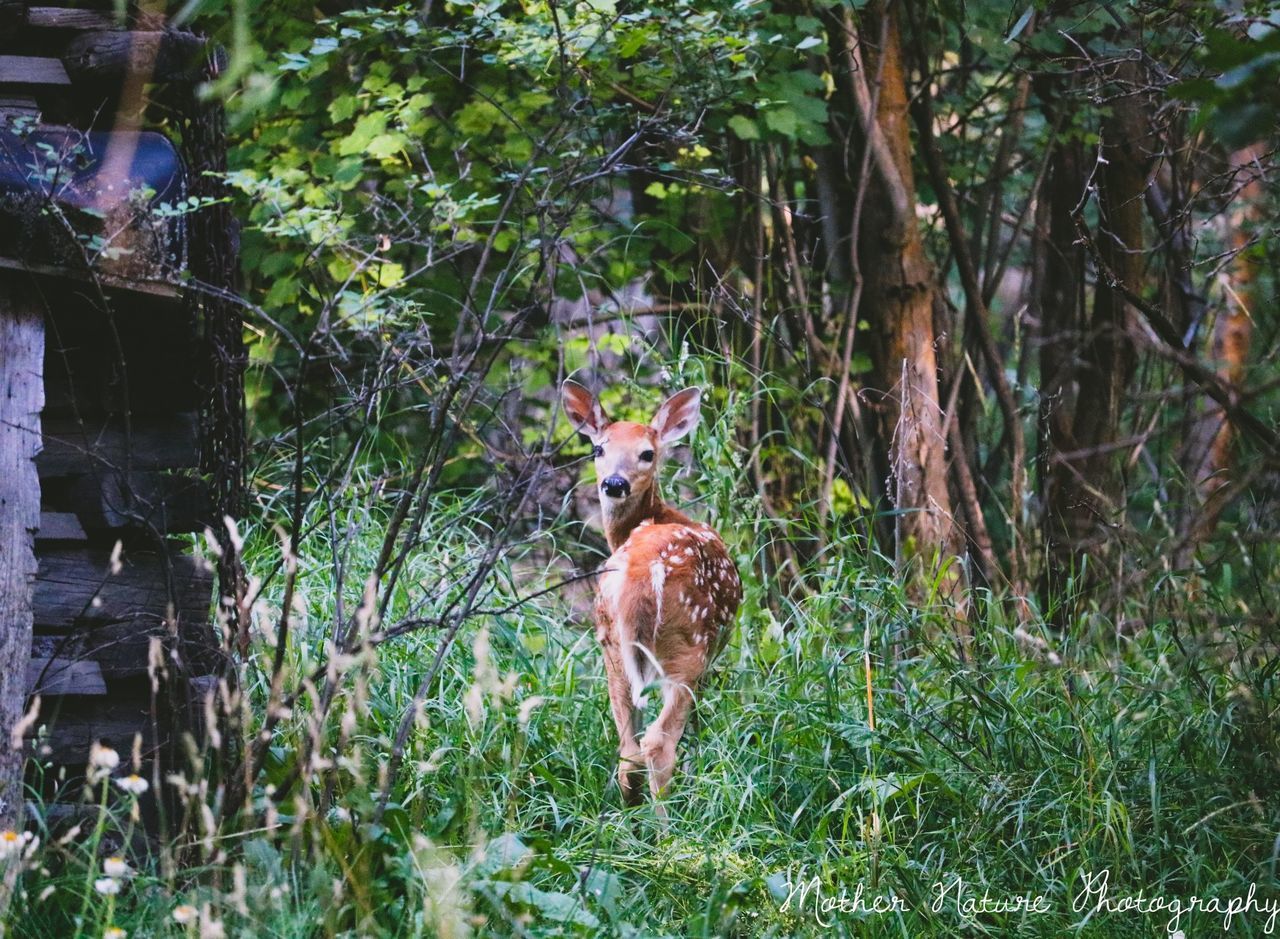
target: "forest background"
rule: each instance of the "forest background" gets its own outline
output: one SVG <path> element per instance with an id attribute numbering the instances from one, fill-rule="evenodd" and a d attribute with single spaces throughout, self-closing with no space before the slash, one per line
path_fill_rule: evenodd
<path id="1" fill-rule="evenodd" d="M 217 608 L 233 661 L 211 745 L 176 783 L 184 808 L 171 837 L 115 891 L 100 891 L 103 839 L 130 827 L 127 793 L 93 841 L 46 843 L 21 875 L 7 917 L 14 934 L 431 935 L 794 935 L 825 930 L 787 894 L 801 880 L 903 899 L 905 911 L 835 916 L 838 934 L 1037 935 L 1265 934 L 1267 918 L 1073 909 L 1093 873 L 1108 870 L 1114 894 L 1226 898 L 1280 890 L 1280 651 L 1277 647 L 1280 264 L 1275 156 L 1280 95 L 1280 7 L 1271 2 L 628 2 L 437 3 L 365 10 L 340 2 L 189 2 L 169 18 L 215 36 L 228 54 L 208 92 L 228 108 L 226 193 L 240 230 L 251 459 L 241 519 L 199 543 L 244 573 Z M 601 391 L 611 417 L 647 419 L 663 395 L 692 383 L 704 389 L 704 424 L 666 473 L 668 496 L 723 532 L 746 582 L 737 632 L 701 696 L 664 826 L 649 806 L 624 811 L 612 782 L 616 755 L 590 619 L 591 572 L 604 556 L 585 445 L 560 414 L 557 387 L 569 375 Z M 1048 896 L 1049 913 L 934 908 L 935 885 L 959 878 L 974 897 Z"/>

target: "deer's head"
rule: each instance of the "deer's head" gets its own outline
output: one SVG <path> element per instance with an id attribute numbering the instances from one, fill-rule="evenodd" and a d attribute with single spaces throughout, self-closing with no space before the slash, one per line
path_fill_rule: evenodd
<path id="1" fill-rule="evenodd" d="M 697 388 L 687 388 L 675 394 L 662 404 L 649 424 L 626 421 L 610 421 L 595 395 L 574 381 L 567 380 L 562 384 L 562 397 L 566 414 L 577 430 L 591 441 L 602 504 L 607 512 L 612 512 L 626 504 L 644 498 L 653 487 L 658 466 L 666 448 L 694 430 L 699 420 L 700 392 Z"/>

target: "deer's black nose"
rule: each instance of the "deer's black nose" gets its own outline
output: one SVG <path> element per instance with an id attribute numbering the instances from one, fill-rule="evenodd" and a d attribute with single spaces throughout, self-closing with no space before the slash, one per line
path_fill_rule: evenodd
<path id="1" fill-rule="evenodd" d="M 622 498 L 628 495 L 631 490 L 631 485 L 626 479 L 618 475 L 613 475 L 604 479 L 601 484 L 601 488 L 608 497 L 615 498 Z"/>

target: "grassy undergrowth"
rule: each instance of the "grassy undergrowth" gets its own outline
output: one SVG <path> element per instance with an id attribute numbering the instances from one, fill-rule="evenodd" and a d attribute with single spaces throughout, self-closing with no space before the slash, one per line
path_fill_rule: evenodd
<path id="1" fill-rule="evenodd" d="M 1001 604 L 989 599 L 974 610 L 972 646 L 963 661 L 950 639 L 953 623 L 909 604 L 884 561 L 855 542 L 834 543 L 803 579 L 808 588 L 782 597 L 752 575 L 737 633 L 701 695 L 663 827 L 650 806 L 621 809 L 613 778 L 615 746 L 598 651 L 574 593 L 554 591 L 505 610 L 564 576 L 567 561 L 547 548 L 574 543 L 564 528 L 520 548 L 479 604 L 485 610 L 462 628 L 423 707 L 386 811 L 378 815 L 378 792 L 397 725 L 437 651 L 439 631 L 409 632 L 351 666 L 330 720 L 318 726 L 304 704 L 282 723 L 255 799 L 260 812 L 178 856 L 172 848 L 126 858 L 131 872 L 103 890 L 104 859 L 116 828 L 129 828 L 130 795 L 103 780 L 85 796 L 112 806 L 103 826 L 65 835 L 46 830 L 22 862 L 6 921 L 12 936 L 103 935 L 117 927 L 131 936 L 496 935 L 972 935 L 1204 936 L 1223 932 L 1224 912 L 1095 909 L 1104 875 L 1112 902 L 1141 894 L 1147 901 L 1245 897 L 1256 883 L 1259 903 L 1276 896 L 1280 826 L 1275 677 L 1243 647 L 1188 646 L 1197 622 L 1153 622 L 1134 636 L 1083 621 L 1072 638 L 1039 632 L 1061 662 L 1016 632 Z M 462 504 L 442 504 L 403 588 L 403 614 L 420 615 L 450 595 L 444 573 L 484 552 L 485 531 Z M 334 627 L 332 553 L 318 537 L 301 558 L 296 622 L 286 672 L 294 680 L 323 663 Z M 255 618 L 263 628 L 245 685 L 257 713 L 265 700 L 280 586 L 271 581 Z M 349 558 L 376 549 L 379 517 L 352 508 L 336 531 L 353 532 Z M 264 530 L 249 534 L 250 569 L 265 576 L 279 553 L 275 534 Z M 305 785 L 276 800 L 311 734 L 320 741 Z M 1265 911 L 1232 918 L 1230 935 L 1264 935 L 1273 924 Z M 739 529 L 735 546 L 743 570 L 753 570 L 761 532 Z M 192 804 L 217 804 L 190 779 Z"/>

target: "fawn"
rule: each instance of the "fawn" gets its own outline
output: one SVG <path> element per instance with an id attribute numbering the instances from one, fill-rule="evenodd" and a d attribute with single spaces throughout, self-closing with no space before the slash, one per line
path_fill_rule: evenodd
<path id="1" fill-rule="evenodd" d="M 612 713 L 620 740 L 619 781 L 624 799 L 630 804 L 640 800 L 639 775 L 646 769 L 654 800 L 661 796 L 673 776 L 677 743 L 682 736 L 698 683 L 726 638 L 742 597 L 740 577 L 722 539 L 711 527 L 696 522 L 664 502 L 659 491 L 658 469 L 665 449 L 691 432 L 699 422 L 700 392 L 695 387 L 682 390 L 663 403 L 649 425 L 627 421 L 610 422 L 596 396 L 577 382 L 565 381 L 562 387 L 563 406 L 570 420 L 592 443 L 606 539 L 611 553 L 597 582 L 596 633 L 602 648 Z M 640 718 L 650 684 L 661 688 L 662 709 L 640 737 Z"/>

